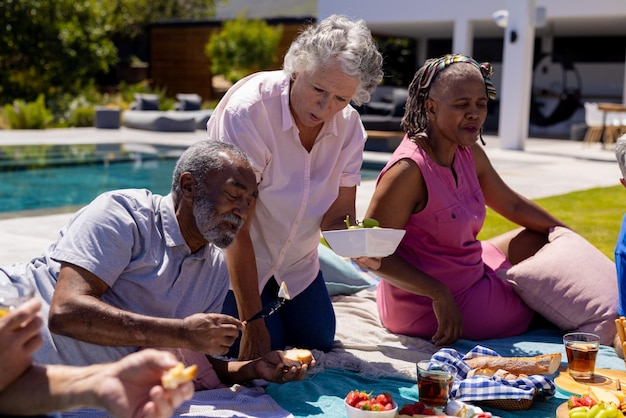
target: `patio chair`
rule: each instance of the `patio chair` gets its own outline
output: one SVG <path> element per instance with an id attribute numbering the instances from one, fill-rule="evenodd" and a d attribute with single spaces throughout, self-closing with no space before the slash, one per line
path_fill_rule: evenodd
<path id="1" fill-rule="evenodd" d="M 611 144 L 615 143 L 617 139 L 622 133 L 626 132 L 626 112 L 607 112 L 606 117 L 606 124 L 604 138 L 604 143 Z"/>
<path id="2" fill-rule="evenodd" d="M 597 103 L 593 102 L 584 102 L 585 114 L 585 122 L 588 128 L 583 141 L 588 144 L 600 141 L 603 129 L 604 117 L 604 112 L 598 109 Z"/>

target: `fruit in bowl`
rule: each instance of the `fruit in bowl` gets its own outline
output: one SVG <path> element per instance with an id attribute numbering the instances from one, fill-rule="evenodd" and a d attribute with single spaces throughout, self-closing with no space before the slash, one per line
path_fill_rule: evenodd
<path id="1" fill-rule="evenodd" d="M 348 418 L 391 418 L 395 417 L 398 407 L 396 403 L 389 393 L 381 393 L 377 395 L 363 391 L 354 390 L 348 393 L 344 400 Z"/>

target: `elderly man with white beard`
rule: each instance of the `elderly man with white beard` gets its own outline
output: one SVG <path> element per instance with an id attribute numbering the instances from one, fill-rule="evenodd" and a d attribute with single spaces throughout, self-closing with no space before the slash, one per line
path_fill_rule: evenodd
<path id="1" fill-rule="evenodd" d="M 27 282 L 33 286 L 42 302 L 43 328 L 43 347 L 32 355 L 37 363 L 48 364 L 84 365 L 114 361 L 146 347 L 185 349 L 210 355 L 224 355 L 244 326 L 238 319 L 220 313 L 230 283 L 223 251 L 234 239 L 249 213 L 249 209 L 258 193 L 254 174 L 247 157 L 237 146 L 215 141 L 203 141 L 189 147 L 180 157 L 174 170 L 171 192 L 164 197 L 143 189 L 126 189 L 103 193 L 75 214 L 61 231 L 57 240 L 40 256 L 27 263 L 0 267 L 0 281 Z"/>

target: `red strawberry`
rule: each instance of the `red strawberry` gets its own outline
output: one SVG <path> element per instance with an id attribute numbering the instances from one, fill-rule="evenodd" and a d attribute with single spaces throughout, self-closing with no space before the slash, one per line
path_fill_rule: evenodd
<path id="1" fill-rule="evenodd" d="M 370 400 L 362 400 L 356 403 L 355 408 L 363 410 L 371 410 L 371 407 Z"/>
<path id="2" fill-rule="evenodd" d="M 392 404 L 392 397 L 389 393 L 385 392 L 378 395 L 375 398 L 377 402 L 383 405 Z"/>
<path id="3" fill-rule="evenodd" d="M 414 415 L 419 413 L 416 409 L 414 404 L 406 404 L 399 410 L 399 414 L 404 415 Z"/>
<path id="4" fill-rule="evenodd" d="M 410 415 L 424 414 L 425 407 L 423 403 L 419 402 L 416 402 L 412 404 L 406 404 L 400 409 L 399 414 Z"/>
<path id="5" fill-rule="evenodd" d="M 416 407 L 416 408 L 420 414 L 423 413 L 426 408 L 424 404 L 423 403 L 418 401 L 418 402 L 415 403 Z"/>
<path id="6" fill-rule="evenodd" d="M 375 401 L 370 401 L 370 410 L 373 411 L 382 411 L 384 406 L 379 403 Z"/>
<path id="7" fill-rule="evenodd" d="M 369 394 L 363 391 L 359 391 L 355 390 L 350 392 L 349 392 L 345 399 L 346 403 L 351 406 L 355 407 L 357 403 L 361 401 L 368 400 L 369 398 Z"/>
<path id="8" fill-rule="evenodd" d="M 580 398 L 579 402 L 581 406 L 586 406 L 590 407 L 593 406 L 597 403 L 594 399 L 589 396 L 587 396 L 585 395 Z"/>
<path id="9" fill-rule="evenodd" d="M 568 409 L 573 409 L 573 408 L 581 406 L 580 401 L 580 397 L 579 397 L 575 395 L 571 395 L 568 400 Z"/>

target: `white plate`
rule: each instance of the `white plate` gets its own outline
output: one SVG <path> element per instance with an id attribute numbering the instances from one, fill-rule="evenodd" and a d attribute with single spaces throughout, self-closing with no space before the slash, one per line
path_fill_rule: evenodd
<path id="1" fill-rule="evenodd" d="M 321 232 L 332 250 L 340 256 L 353 258 L 362 256 L 373 257 L 384 257 L 393 254 L 405 233 L 406 230 L 386 228 L 360 228 L 356 229 L 350 229 L 326 231 Z"/>

